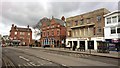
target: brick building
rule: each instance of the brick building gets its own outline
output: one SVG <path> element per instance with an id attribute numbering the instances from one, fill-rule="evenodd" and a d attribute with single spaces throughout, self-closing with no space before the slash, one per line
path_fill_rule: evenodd
<path id="1" fill-rule="evenodd" d="M 22 45 L 29 45 L 31 43 L 32 39 L 32 31 L 29 27 L 29 25 L 25 28 L 15 26 L 13 23 L 10 31 L 10 39 L 13 43 L 11 44 Z"/>
<path id="2" fill-rule="evenodd" d="M 66 28 L 64 24 L 65 24 L 65 20 L 64 22 L 65 18 L 63 17 L 61 18 L 62 20 L 52 17 L 52 19 L 44 18 L 39 21 L 42 23 L 42 24 L 40 28 L 41 28 L 41 33 L 42 31 L 41 38 L 41 45 L 44 46 L 48 46 L 53 47 L 51 46 L 56 47 L 63 47 L 65 43 L 66 35 Z"/>
<path id="3" fill-rule="evenodd" d="M 69 45 L 75 49 L 72 50 L 75 50 L 77 48 L 83 48 L 84 50 L 91 49 L 97 50 L 97 46 L 100 45 L 101 42 L 104 41 L 104 29 L 105 23 L 103 14 L 104 15 L 108 13 L 110 12 L 106 9 L 104 8 L 100 8 L 102 9 L 99 9 L 89 12 L 79 15 L 67 18 L 66 21 L 67 35 L 66 42 L 66 46 Z"/>

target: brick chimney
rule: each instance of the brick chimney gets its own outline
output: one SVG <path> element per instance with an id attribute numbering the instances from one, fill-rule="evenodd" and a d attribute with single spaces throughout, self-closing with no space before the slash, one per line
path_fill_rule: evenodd
<path id="1" fill-rule="evenodd" d="M 63 15 L 61 19 L 61 20 L 65 21 L 65 17 Z"/>
<path id="2" fill-rule="evenodd" d="M 27 27 L 29 28 L 29 24 Z"/>

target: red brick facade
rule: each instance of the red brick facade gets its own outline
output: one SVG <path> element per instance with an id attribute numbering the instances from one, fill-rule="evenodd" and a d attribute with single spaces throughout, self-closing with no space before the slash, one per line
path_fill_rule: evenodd
<path id="1" fill-rule="evenodd" d="M 40 27 L 42 31 L 41 43 L 43 47 L 44 46 L 47 45 L 51 47 L 51 46 L 58 47 L 63 47 L 64 42 L 65 44 L 66 34 L 66 27 L 63 25 L 65 24 L 64 20 L 57 19 L 55 18 L 51 18 L 53 19 L 48 19 L 48 21 L 44 22 L 42 22 L 42 26 Z"/>
<path id="2" fill-rule="evenodd" d="M 23 28 L 15 26 L 14 25 L 13 23 L 10 31 L 10 39 L 13 40 L 19 40 L 20 41 L 19 45 L 27 45 L 31 44 L 32 38 L 32 31 L 29 27 L 29 26 L 28 24 L 27 28 Z"/>

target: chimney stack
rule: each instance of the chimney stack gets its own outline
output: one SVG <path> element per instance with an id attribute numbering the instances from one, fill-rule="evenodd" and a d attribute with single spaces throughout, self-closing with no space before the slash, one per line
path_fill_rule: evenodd
<path id="1" fill-rule="evenodd" d="M 65 21 L 65 17 L 63 15 L 61 19 L 61 20 Z"/>
<path id="2" fill-rule="evenodd" d="M 29 28 L 29 24 L 27 27 Z"/>

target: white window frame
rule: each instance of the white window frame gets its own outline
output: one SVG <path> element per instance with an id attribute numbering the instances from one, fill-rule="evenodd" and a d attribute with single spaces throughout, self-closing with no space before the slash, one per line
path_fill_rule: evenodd
<path id="1" fill-rule="evenodd" d="M 114 16 L 112 17 L 112 23 L 117 23 L 117 16 Z M 116 17 L 115 19 L 113 19 L 114 17 Z M 115 20 L 116 19 L 116 20 Z"/>

